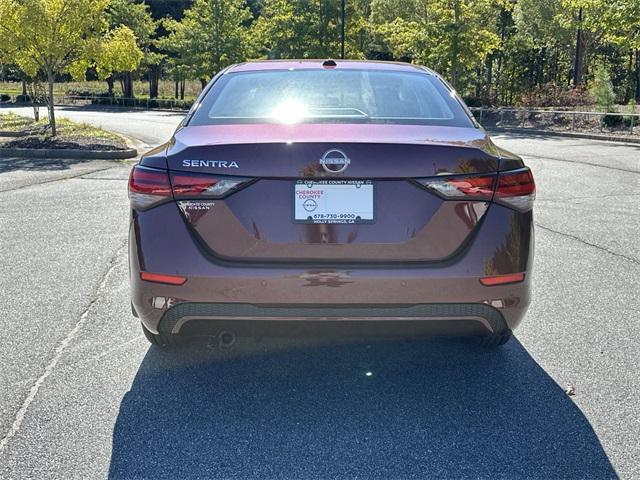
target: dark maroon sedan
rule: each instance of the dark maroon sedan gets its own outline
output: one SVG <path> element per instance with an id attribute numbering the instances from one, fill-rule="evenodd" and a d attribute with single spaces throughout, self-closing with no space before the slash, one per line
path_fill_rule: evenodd
<path id="1" fill-rule="evenodd" d="M 256 335 L 264 328 L 327 328 L 358 335 L 469 334 L 479 336 L 487 346 L 504 344 L 522 319 L 529 304 L 533 243 L 532 207 L 536 188 L 530 171 L 520 158 L 496 146 L 474 119 L 455 91 L 432 70 L 400 62 L 330 61 L 268 61 L 238 64 L 220 72 L 207 86 L 170 141 L 146 154 L 130 173 L 129 190 L 132 212 L 130 227 L 130 263 L 133 309 L 150 341 L 161 346 L 173 343 L 179 333 L 208 326 L 223 346 L 232 344 L 236 335 Z"/>

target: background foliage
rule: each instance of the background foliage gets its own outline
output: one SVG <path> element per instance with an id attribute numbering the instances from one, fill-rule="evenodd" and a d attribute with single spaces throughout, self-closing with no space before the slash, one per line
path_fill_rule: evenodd
<path id="1" fill-rule="evenodd" d="M 580 106 L 594 102 L 603 108 L 640 99 L 640 0 L 346 0 L 345 57 L 417 62 L 434 68 L 459 90 L 471 105 Z M 78 44 L 55 71 L 56 80 L 84 77 L 105 81 L 106 94 L 114 95 L 114 83 L 119 83 L 123 96 L 134 97 L 133 80 L 147 80 L 149 97 L 157 97 L 160 79 L 175 81 L 175 98 L 185 97 L 185 82 L 196 81 L 203 85 L 220 69 L 242 60 L 264 58 L 340 58 L 340 0 L 148 0 L 0 0 L 2 25 L 23 21 L 24 38 L 54 28 L 46 6 L 74 4 L 73 8 L 65 7 L 67 28 L 63 42 Z M 53 59 L 62 42 L 49 46 L 16 42 L 0 25 L 0 76 L 15 80 L 47 74 L 42 59 L 37 62 L 32 52 L 42 50 Z M 30 13 L 17 20 L 21 8 Z M 80 24 L 91 18 L 89 27 Z"/>

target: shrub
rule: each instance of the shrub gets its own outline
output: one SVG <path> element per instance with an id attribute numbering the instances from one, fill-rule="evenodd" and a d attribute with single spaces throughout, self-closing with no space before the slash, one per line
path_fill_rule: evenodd
<path id="1" fill-rule="evenodd" d="M 11 96 L 6 94 L 0 94 L 0 102 L 9 102 L 11 100 Z"/>
<path id="2" fill-rule="evenodd" d="M 589 92 L 594 99 L 597 105 L 602 109 L 606 111 L 611 111 L 615 100 L 615 94 L 609 73 L 603 66 L 597 66 L 594 77 L 589 88 Z"/>
<path id="3" fill-rule="evenodd" d="M 549 83 L 532 89 L 523 96 L 522 101 L 523 106 L 532 108 L 547 107 L 575 107 L 593 104 L 593 99 L 587 90 L 583 87 L 572 88 Z"/>
<path id="4" fill-rule="evenodd" d="M 16 98 L 16 103 L 30 103 L 31 101 L 31 97 L 28 95 L 18 95 Z"/>

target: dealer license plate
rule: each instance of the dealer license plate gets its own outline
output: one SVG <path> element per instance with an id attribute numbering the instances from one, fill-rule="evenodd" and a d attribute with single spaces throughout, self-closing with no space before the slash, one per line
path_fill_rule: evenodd
<path id="1" fill-rule="evenodd" d="M 374 212 L 374 183 L 370 180 L 315 180 L 311 181 L 301 180 L 296 182 L 294 190 L 294 222 L 299 223 L 326 224 L 357 223 L 373 223 L 375 219 Z"/>

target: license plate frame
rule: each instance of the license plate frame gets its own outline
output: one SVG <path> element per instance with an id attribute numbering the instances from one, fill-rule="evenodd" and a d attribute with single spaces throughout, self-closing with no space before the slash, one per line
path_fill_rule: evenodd
<path id="1" fill-rule="evenodd" d="M 302 179 L 294 182 L 292 190 L 292 222 L 299 224 L 373 224 L 376 220 L 376 184 L 371 180 L 364 180 L 352 179 L 348 180 L 336 179 Z M 328 196 L 339 195 L 340 189 L 346 194 L 352 193 L 352 188 L 363 188 L 360 194 L 363 198 L 370 195 L 370 200 L 366 198 L 358 199 L 366 204 L 361 207 L 352 207 L 341 213 L 332 211 L 332 206 L 326 206 Z M 300 186 L 310 190 L 321 190 L 322 194 L 305 194 L 305 198 L 300 197 Z M 306 218 L 302 218 L 298 213 L 308 214 Z M 306 200 L 308 206 L 302 206 Z"/>

